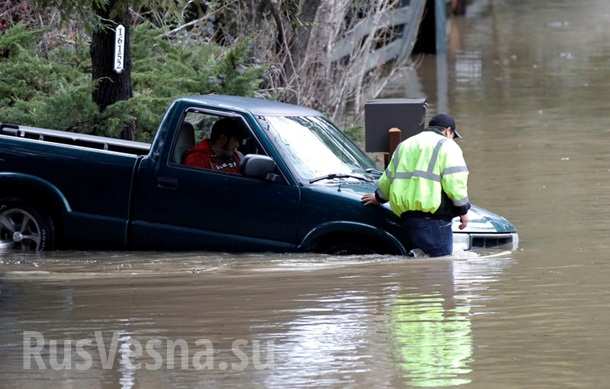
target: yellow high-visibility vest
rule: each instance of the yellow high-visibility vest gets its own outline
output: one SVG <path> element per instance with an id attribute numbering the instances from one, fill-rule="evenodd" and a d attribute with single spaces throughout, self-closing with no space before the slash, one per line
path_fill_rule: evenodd
<path id="1" fill-rule="evenodd" d="M 457 143 L 433 130 L 426 130 L 403 141 L 396 149 L 387 168 L 378 181 L 377 194 L 382 200 L 389 200 L 392 211 L 399 216 L 403 213 L 409 211 L 419 211 L 433 214 L 438 210 L 441 204 L 442 192 L 446 194 L 456 207 L 462 207 L 469 204 L 467 188 L 468 169 L 464 160 L 462 151 Z"/>

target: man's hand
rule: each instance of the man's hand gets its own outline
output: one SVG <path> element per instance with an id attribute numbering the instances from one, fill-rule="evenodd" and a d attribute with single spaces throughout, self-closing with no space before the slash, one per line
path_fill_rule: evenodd
<path id="1" fill-rule="evenodd" d="M 466 228 L 468 224 L 469 221 L 468 214 L 463 214 L 465 215 L 461 215 L 460 218 L 461 223 L 459 227 L 460 230 L 462 230 Z"/>
<path id="2" fill-rule="evenodd" d="M 368 193 L 370 194 L 365 194 L 361 199 L 362 203 L 366 206 L 367 205 L 379 205 L 379 203 L 376 198 L 374 193 Z"/>

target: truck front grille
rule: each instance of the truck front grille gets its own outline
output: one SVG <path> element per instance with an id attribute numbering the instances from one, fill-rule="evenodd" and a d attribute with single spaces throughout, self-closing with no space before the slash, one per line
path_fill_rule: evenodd
<path id="1" fill-rule="evenodd" d="M 492 249 L 503 248 L 513 250 L 518 247 L 518 233 L 509 233 L 507 234 L 472 234 L 470 246 L 474 249 L 479 248 L 494 248 Z"/>

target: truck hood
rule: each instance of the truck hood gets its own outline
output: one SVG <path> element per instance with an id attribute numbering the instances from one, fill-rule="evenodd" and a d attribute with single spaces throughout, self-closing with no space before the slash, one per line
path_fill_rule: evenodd
<path id="1" fill-rule="evenodd" d="M 477 206 L 473 204 L 469 212 L 469 222 L 468 227 L 464 230 L 459 230 L 460 221 L 459 217 L 454 218 L 452 222 L 452 228 L 454 232 L 463 233 L 511 233 L 516 232 L 515 226 L 505 218 L 486 209 Z M 345 181 L 340 183 L 336 182 L 330 182 L 322 184 L 313 184 L 314 187 L 324 187 L 328 189 L 332 188 L 338 192 L 343 196 L 352 198 L 359 201 L 363 194 L 375 192 L 376 184 L 373 182 L 357 182 Z M 389 204 L 385 203 L 383 207 L 390 210 Z"/>

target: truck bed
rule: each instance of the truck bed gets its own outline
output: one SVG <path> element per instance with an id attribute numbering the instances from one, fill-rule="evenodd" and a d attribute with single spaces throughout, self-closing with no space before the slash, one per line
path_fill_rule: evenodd
<path id="1" fill-rule="evenodd" d="M 84 134 L 72 132 L 38 128 L 12 124 L 0 123 L 0 135 L 10 136 L 20 138 L 32 139 L 50 143 L 63 144 L 95 149 L 110 151 L 136 155 L 148 155 L 151 145 L 147 143 Z"/>

